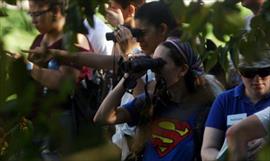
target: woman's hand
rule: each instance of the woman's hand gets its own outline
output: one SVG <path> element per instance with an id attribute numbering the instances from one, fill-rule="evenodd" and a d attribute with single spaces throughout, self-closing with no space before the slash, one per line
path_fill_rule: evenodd
<path id="1" fill-rule="evenodd" d="M 32 70 L 33 68 L 33 63 L 32 63 L 28 60 L 22 55 L 18 53 L 8 52 L 10 51 L 5 51 L 7 56 L 8 56 L 8 59 L 12 61 L 22 60 L 26 65 L 27 70 Z"/>

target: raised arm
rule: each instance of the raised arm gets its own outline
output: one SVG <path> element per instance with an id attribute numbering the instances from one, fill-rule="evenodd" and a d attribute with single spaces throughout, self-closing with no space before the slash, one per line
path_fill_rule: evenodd
<path id="1" fill-rule="evenodd" d="M 121 79 L 117 85 L 106 97 L 103 101 L 94 117 L 94 122 L 104 124 L 116 124 L 120 123 L 127 122 L 130 120 L 130 115 L 127 110 L 126 110 L 123 108 L 118 108 L 119 105 L 121 101 L 122 96 L 124 95 L 125 91 L 124 85 L 125 77 Z"/>
<path id="2" fill-rule="evenodd" d="M 34 65 L 32 70 L 31 73 L 32 78 L 39 82 L 44 86 L 48 87 L 50 89 L 59 89 L 61 85 L 64 80 L 69 79 L 75 82 L 79 75 L 80 71 L 74 68 L 73 68 L 66 66 L 60 66 L 58 70 L 49 69 L 40 67 L 36 65 Z"/>
<path id="3" fill-rule="evenodd" d="M 234 125 L 227 130 L 227 134 L 226 135 L 228 142 L 228 146 L 230 154 L 230 160 L 239 161 L 246 160 L 248 155 L 247 150 L 248 152 L 248 142 L 258 138 L 264 137 L 266 135 L 266 131 L 263 125 L 256 115 L 253 115 Z"/>
<path id="4" fill-rule="evenodd" d="M 50 89 L 58 89 L 61 85 L 62 81 L 66 79 L 70 79 L 75 82 L 79 76 L 80 72 L 78 69 L 66 66 L 61 63 L 57 60 L 55 60 L 53 67 L 54 69 L 43 68 L 43 66 L 39 65 L 40 63 L 34 62 L 33 68 L 31 71 L 31 75 L 35 80 L 39 82 L 44 86 L 48 87 Z M 74 45 L 76 46 L 80 49 L 85 50 L 90 50 L 90 45 L 87 39 L 84 35 L 78 33 L 77 38 L 78 42 Z M 48 59 L 43 60 L 47 63 L 41 63 L 42 64 L 47 64 L 49 67 L 48 62 L 52 62 L 53 60 L 51 56 L 46 48 L 46 46 L 42 46 L 45 44 L 41 44 L 41 47 L 37 48 L 37 50 L 45 51 L 44 52 L 44 58 L 46 55 Z M 28 58 L 35 58 L 35 54 L 30 53 Z"/>
<path id="5" fill-rule="evenodd" d="M 30 55 L 28 59 L 32 62 L 38 64 L 43 61 L 47 61 L 49 59 L 53 57 L 60 61 L 63 64 L 74 67 L 79 68 L 83 66 L 87 66 L 92 68 L 101 69 L 110 69 L 117 68 L 118 66 L 118 62 L 120 58 L 120 56 L 106 55 L 99 54 L 92 52 L 82 52 L 70 53 L 65 50 L 51 49 L 44 51 L 44 48 L 36 47 L 38 48 L 33 49 L 29 51 L 25 51 L 31 53 L 28 55 Z"/>
<path id="6" fill-rule="evenodd" d="M 116 68 L 117 70 L 118 65 L 119 64 L 117 64 L 120 58 L 120 56 L 102 55 L 100 54 L 83 52 L 73 53 L 70 54 L 65 51 L 53 50 L 49 50 L 53 53 L 54 57 L 55 57 L 65 64 L 68 65 L 76 67 L 86 66 L 97 69 L 111 69 Z"/>
<path id="7" fill-rule="evenodd" d="M 218 154 L 220 148 L 221 148 L 223 141 L 224 136 L 224 132 L 221 130 L 214 128 L 210 127 L 206 127 L 204 132 L 203 141 L 201 152 L 201 156 L 203 161 L 216 161 L 216 158 Z"/>

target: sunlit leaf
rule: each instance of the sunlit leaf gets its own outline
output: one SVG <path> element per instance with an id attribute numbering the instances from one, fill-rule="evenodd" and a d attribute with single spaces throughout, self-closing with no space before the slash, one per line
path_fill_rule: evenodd
<path id="1" fill-rule="evenodd" d="M 6 13 L 6 9 L 1 7 L 0 10 L 0 17 L 4 17 L 8 16 L 7 11 Z"/>
<path id="2" fill-rule="evenodd" d="M 222 3 L 218 2 L 214 4 L 213 9 L 214 9 L 212 13 L 212 19 L 211 21 L 213 25 L 213 32 L 218 39 L 222 41 L 226 41 L 224 35 L 228 35 L 229 36 L 235 34 L 239 32 L 239 30 L 244 28 L 244 21 L 241 17 L 240 15 L 240 11 L 237 7 L 233 5 L 229 5 L 228 3 Z M 215 14 L 218 13 L 220 14 Z"/>
<path id="3" fill-rule="evenodd" d="M 270 152 L 269 154 L 270 146 L 269 142 L 265 145 L 264 146 L 264 147 L 260 153 L 259 153 L 257 161 L 258 160 L 268 160 L 270 157 Z"/>
<path id="4" fill-rule="evenodd" d="M 64 36 L 63 39 L 64 48 L 68 50 L 68 51 L 72 51 L 69 53 L 72 53 L 76 50 L 74 44 L 75 42 L 76 44 L 77 36 L 77 32 L 71 31 L 73 30 L 70 30 L 66 31 Z"/>
<path id="5" fill-rule="evenodd" d="M 5 2 L 11 5 L 16 5 L 17 4 L 17 0 L 4 0 Z"/>
<path id="6" fill-rule="evenodd" d="M 168 4 L 168 5 L 172 11 L 172 12 L 180 24 L 181 23 L 182 23 L 186 21 L 185 19 L 185 15 L 187 15 L 186 12 L 187 7 L 185 5 L 183 0 L 164 0 L 165 3 Z"/>
<path id="7" fill-rule="evenodd" d="M 208 71 L 212 69 L 216 64 L 218 61 L 218 57 L 217 52 L 214 52 L 210 51 L 206 60 L 205 61 L 205 70 Z"/>
<path id="8" fill-rule="evenodd" d="M 190 32 L 193 37 L 197 35 L 199 33 L 205 30 L 207 21 L 208 21 L 209 13 L 209 9 L 207 7 L 203 6 L 198 3 L 191 3 L 188 8 L 186 14 L 186 19 L 185 23 L 188 23 L 189 25 L 188 32 Z"/>
<path id="9" fill-rule="evenodd" d="M 204 63 L 207 72 L 217 65 L 225 69 L 228 69 L 228 56 L 229 52 L 234 63 L 239 65 L 239 59 L 238 54 L 241 53 L 251 60 L 258 56 L 261 48 L 269 47 L 270 39 L 270 2 L 266 1 L 262 10 L 262 14 L 253 18 L 251 22 L 251 30 L 249 34 L 245 35 L 246 39 L 242 37 L 240 29 L 243 29 L 243 20 L 238 7 L 234 5 L 238 0 L 231 0 L 222 2 L 218 1 L 211 6 L 203 6 L 193 0 L 188 7 L 184 4 L 184 0 L 165 0 L 170 6 L 172 10 L 183 30 L 182 41 L 189 41 L 195 51 L 199 53 Z M 0 23 L 0 127 L 4 125 L 5 132 L 14 129 L 7 139 L 9 147 L 4 156 L 0 156 L 0 160 L 19 160 L 36 161 L 39 156 L 38 148 L 36 148 L 32 145 L 31 126 L 19 126 L 22 128 L 16 128 L 21 124 L 20 120 L 22 115 L 31 113 L 32 103 L 39 100 L 35 96 L 35 86 L 29 78 L 23 61 L 21 60 L 14 62 L 8 59 L 4 51 L 4 43 L 3 38 L 13 32 L 15 27 L 28 32 L 32 32 L 32 27 L 28 22 L 29 20 L 25 13 L 20 11 L 18 18 L 13 18 L 5 19 L 4 23 Z M 65 48 L 72 51 L 76 49 L 73 48 L 77 33 L 88 33 L 82 22 L 87 19 L 90 25 L 93 26 L 93 16 L 97 11 L 101 14 L 105 14 L 104 4 L 109 0 L 69 0 L 68 3 L 64 40 Z M 60 127 L 57 121 L 59 109 L 55 108 L 50 108 L 65 102 L 73 87 L 73 83 L 68 81 L 62 83 L 63 86 L 60 91 L 44 98 L 44 102 L 40 103 L 40 108 L 36 115 L 35 125 L 33 125 L 37 134 L 53 134 L 53 138 L 57 140 L 59 144 L 66 143 L 64 130 Z M 94 147 L 106 141 L 103 137 L 103 132 L 100 125 L 93 126 L 86 123 L 86 128 L 81 135 L 76 138 L 73 151 L 76 151 Z M 213 32 L 215 37 L 226 44 L 221 46 L 212 45 L 205 46 L 206 37 Z M 18 14 L 18 10 L 8 12 L 12 14 L 7 15 L 6 8 L 0 8 L 0 18 L 3 19 L 13 14 Z M 14 5 L 20 1 L 14 0 L 4 0 L 3 2 Z M 48 116 L 49 112 L 53 114 L 50 121 L 48 121 Z M 7 23 L 12 24 L 12 27 L 5 27 Z M 214 26 L 212 31 L 206 26 Z M 10 100 L 11 96 L 16 96 Z"/>
<path id="10" fill-rule="evenodd" d="M 228 57 L 229 47 L 221 48 L 220 46 L 218 49 L 219 56 L 219 60 L 218 61 L 220 65 L 221 65 L 225 72 L 226 71 L 227 71 L 229 67 L 229 61 Z"/>

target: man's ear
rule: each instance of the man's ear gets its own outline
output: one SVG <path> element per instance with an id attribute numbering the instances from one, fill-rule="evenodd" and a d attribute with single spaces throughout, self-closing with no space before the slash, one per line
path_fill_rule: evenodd
<path id="1" fill-rule="evenodd" d="M 186 64 L 185 64 L 181 65 L 181 66 L 178 73 L 178 77 L 182 77 L 186 75 L 189 69 L 188 65 Z"/>
<path id="2" fill-rule="evenodd" d="M 159 32 L 160 34 L 165 36 L 166 38 L 168 31 L 168 27 L 165 23 L 161 23 L 160 27 L 159 28 L 160 31 Z"/>
<path id="3" fill-rule="evenodd" d="M 136 11 L 136 7 L 134 5 L 130 4 L 128 7 L 128 16 L 134 17 Z"/>

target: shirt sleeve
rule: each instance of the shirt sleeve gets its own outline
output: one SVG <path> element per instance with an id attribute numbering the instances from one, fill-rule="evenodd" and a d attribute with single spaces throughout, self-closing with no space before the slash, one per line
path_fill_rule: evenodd
<path id="1" fill-rule="evenodd" d="M 212 106 L 208 115 L 208 117 L 205 125 L 206 127 L 210 127 L 219 129 L 223 131 L 226 131 L 226 123 L 225 112 L 225 107 L 224 105 L 225 99 L 223 94 L 222 94 L 217 97 L 212 105 Z"/>
<path id="2" fill-rule="evenodd" d="M 261 122 L 263 125 L 266 131 L 269 133 L 270 119 L 270 106 L 268 107 L 263 110 L 256 113 L 255 114 Z"/>
<path id="3" fill-rule="evenodd" d="M 131 121 L 129 122 L 128 123 L 129 126 L 133 126 L 137 125 L 140 119 L 140 111 L 143 109 L 144 105 L 145 95 L 143 94 L 141 95 L 140 95 L 131 101 L 127 103 L 122 106 L 124 108 L 129 112 L 131 117 Z"/>

